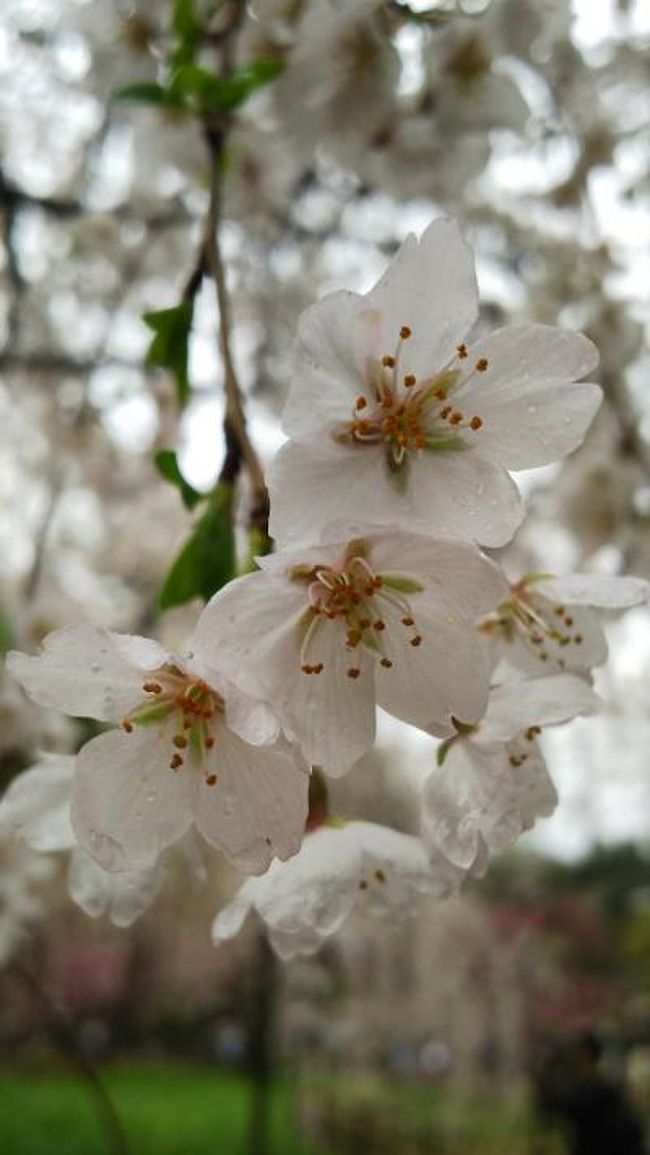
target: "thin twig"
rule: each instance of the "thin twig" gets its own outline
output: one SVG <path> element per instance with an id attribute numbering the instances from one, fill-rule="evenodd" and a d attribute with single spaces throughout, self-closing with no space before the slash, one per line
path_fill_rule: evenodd
<path id="1" fill-rule="evenodd" d="M 232 328 L 231 305 L 221 246 L 220 232 L 223 196 L 223 163 L 225 143 L 231 122 L 231 115 L 225 114 L 216 121 L 205 119 L 204 134 L 210 163 L 209 186 L 209 202 L 202 248 L 204 262 L 215 287 L 219 311 L 219 339 L 224 369 L 224 387 L 226 406 L 224 421 L 227 454 L 226 462 L 229 479 L 233 481 L 243 463 L 254 491 L 249 524 L 268 542 L 268 524 L 269 502 L 264 474 L 259 458 L 248 432 L 243 403 L 243 393 L 238 378 L 232 350 Z M 246 8 L 243 0 L 232 0 L 228 30 L 220 43 L 221 76 L 229 76 L 234 66 L 234 48 L 236 35 L 245 17 Z"/>

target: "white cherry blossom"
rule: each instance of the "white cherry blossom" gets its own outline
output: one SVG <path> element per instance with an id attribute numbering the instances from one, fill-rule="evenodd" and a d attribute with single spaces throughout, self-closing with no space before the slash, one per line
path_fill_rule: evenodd
<path id="1" fill-rule="evenodd" d="M 237 935 L 250 912 L 255 911 L 266 924 L 272 946 L 282 959 L 315 953 L 326 938 L 336 933 L 354 910 L 362 910 L 375 917 L 401 918 L 412 913 L 422 895 L 445 896 L 456 888 L 463 875 L 442 860 L 439 869 L 434 868 L 421 841 L 414 837 L 377 824 L 361 821 L 352 821 L 343 825 L 322 826 L 306 835 L 300 852 L 287 863 L 273 863 L 265 876 L 245 881 L 233 899 L 216 917 L 212 931 L 213 941 L 218 944 Z"/>
<path id="2" fill-rule="evenodd" d="M 209 662 L 190 655 L 182 659 L 166 652 L 155 642 L 84 625 L 55 631 L 44 640 L 42 655 L 33 657 L 15 652 L 9 655 L 8 668 L 34 700 L 70 714 L 121 723 L 119 727 L 90 740 L 80 751 L 72 791 L 72 822 L 79 843 L 107 870 L 139 870 L 153 866 L 159 854 L 193 826 L 246 873 L 265 871 L 274 855 L 287 857 L 299 848 L 306 815 L 308 778 L 305 767 L 292 747 L 277 733 L 277 724 L 269 708 L 241 693 Z"/>
<path id="3" fill-rule="evenodd" d="M 14 834 L 21 837 L 32 850 L 42 853 L 69 853 L 68 890 L 73 901 L 92 917 L 107 915 L 116 926 L 128 927 L 149 907 L 159 891 L 165 876 L 165 863 L 162 857 L 153 866 L 139 871 L 123 872 L 105 871 L 78 843 L 70 820 L 70 799 L 75 768 L 75 757 L 67 755 L 42 754 L 37 763 L 14 779 L 0 801 L 0 835 Z"/>
<path id="4" fill-rule="evenodd" d="M 439 765 L 426 779 L 423 794 L 423 840 L 456 866 L 466 870 L 484 867 L 489 853 L 501 851 L 511 844 L 540 817 L 550 815 L 558 802 L 537 738 L 543 726 L 559 724 L 577 716 L 593 713 L 598 709 L 599 699 L 582 679 L 567 674 L 545 678 L 529 679 L 504 684 L 492 690 L 485 717 L 474 727 L 459 726 L 455 736 L 442 744 L 438 752 Z"/>
<path id="5" fill-rule="evenodd" d="M 508 598 L 480 624 L 480 630 L 496 650 L 496 655 L 506 658 L 508 664 L 533 675 L 561 672 L 585 673 L 604 662 L 607 657 L 607 641 L 602 627 L 593 609 L 621 610 L 646 601 L 650 587 L 646 580 L 630 576 L 614 576 L 585 573 L 556 577 L 551 575 L 529 574 L 512 584 Z"/>
<path id="6" fill-rule="evenodd" d="M 498 546 L 507 543 L 524 515 L 518 491 L 507 471 L 544 465 L 568 454 L 580 444 L 601 400 L 600 387 L 576 381 L 597 367 L 598 355 L 592 343 L 582 335 L 543 325 L 523 324 L 502 329 L 472 344 L 464 343 L 479 311 L 472 255 L 456 224 L 443 218 L 430 225 L 419 242 L 410 234 L 378 283 L 364 296 L 344 291 L 330 294 L 306 311 L 299 322 L 292 381 L 282 426 L 291 440 L 279 451 L 269 473 L 272 502 L 271 533 L 281 542 L 313 540 L 315 531 L 346 511 L 349 517 L 377 523 L 395 521 L 403 526 Z"/>
<path id="7" fill-rule="evenodd" d="M 508 588 L 500 569 L 470 544 L 434 539 L 389 528 L 357 527 L 344 531 L 333 526 L 331 537 L 320 545 L 302 549 L 287 549 L 260 560 L 261 569 L 238 580 L 216 594 L 204 611 L 196 633 L 207 652 L 218 652 L 222 669 L 247 692 L 272 703 L 287 736 L 301 745 L 305 758 L 331 774 L 342 774 L 374 743 L 376 703 L 399 718 L 444 737 L 453 732 L 451 715 L 473 723 L 485 710 L 490 674 L 483 645 L 474 624 L 485 606 L 496 606 Z"/>
<path id="8" fill-rule="evenodd" d="M 315 141 L 340 163 L 354 168 L 365 147 L 394 109 L 400 68 L 399 56 L 383 25 L 380 0 L 346 0 L 346 4 L 333 4 L 328 0 L 310 0 L 301 19 L 296 43 L 288 58 L 285 72 L 274 87 L 272 97 L 277 118 L 290 136 L 294 152 L 304 162 L 313 163 Z"/>

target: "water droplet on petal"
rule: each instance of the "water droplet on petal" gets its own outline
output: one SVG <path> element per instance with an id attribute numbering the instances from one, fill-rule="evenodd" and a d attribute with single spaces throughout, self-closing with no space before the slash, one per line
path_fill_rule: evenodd
<path id="1" fill-rule="evenodd" d="M 121 845 L 112 837 L 94 829 L 90 829 L 88 837 L 91 853 L 106 870 L 116 870 L 122 865 L 124 857 Z"/>
<path id="2" fill-rule="evenodd" d="M 153 804 L 156 799 L 157 795 L 154 793 L 150 793 L 145 796 L 145 801 L 148 805 Z"/>

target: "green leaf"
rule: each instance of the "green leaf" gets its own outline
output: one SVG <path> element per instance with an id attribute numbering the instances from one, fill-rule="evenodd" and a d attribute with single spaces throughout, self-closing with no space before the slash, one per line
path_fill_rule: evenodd
<path id="1" fill-rule="evenodd" d="M 216 114 L 230 112 L 240 105 L 257 89 L 269 83 L 279 74 L 283 66 L 281 62 L 269 60 L 258 60 L 251 63 L 228 77 L 221 77 L 200 66 L 190 63 L 184 64 L 177 68 L 170 81 L 170 91 L 174 93 L 179 101 L 183 101 L 190 97 L 194 98 L 202 112 Z"/>
<path id="2" fill-rule="evenodd" d="M 144 314 L 143 319 L 145 323 L 155 334 L 147 352 L 146 361 L 149 367 L 169 368 L 175 376 L 178 400 L 180 407 L 184 407 L 189 397 L 188 363 L 188 353 L 189 337 L 192 324 L 193 301 L 184 299 L 178 306 L 163 310 Z"/>
<path id="3" fill-rule="evenodd" d="M 114 100 L 126 101 L 161 106 L 182 107 L 182 102 L 174 92 L 154 82 L 144 82 L 127 86 L 114 93 Z"/>
<path id="4" fill-rule="evenodd" d="M 173 450 L 165 449 L 156 453 L 154 460 L 155 465 L 161 475 L 178 489 L 185 507 L 191 510 L 206 496 L 195 490 L 184 478 L 179 468 L 176 454 Z"/>
<path id="5" fill-rule="evenodd" d="M 158 595 L 157 603 L 160 610 L 183 604 L 198 596 L 205 601 L 235 576 L 236 566 L 235 538 L 233 524 L 233 495 L 232 486 L 220 482 L 210 496 L 208 508 L 195 525 L 190 536 L 173 563 Z"/>

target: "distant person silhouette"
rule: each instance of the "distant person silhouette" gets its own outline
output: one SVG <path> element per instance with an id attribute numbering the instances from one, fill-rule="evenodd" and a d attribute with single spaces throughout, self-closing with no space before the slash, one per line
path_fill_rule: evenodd
<path id="1" fill-rule="evenodd" d="M 574 1042 L 566 1062 L 547 1063 L 541 1073 L 538 1085 L 539 1105 L 544 1112 L 561 1117 L 567 1127 L 570 1155 L 645 1155 L 646 1151 L 642 1127 L 620 1088 L 603 1075 L 599 1066 L 602 1050 L 600 1042 L 592 1032 L 585 1032 Z"/>

